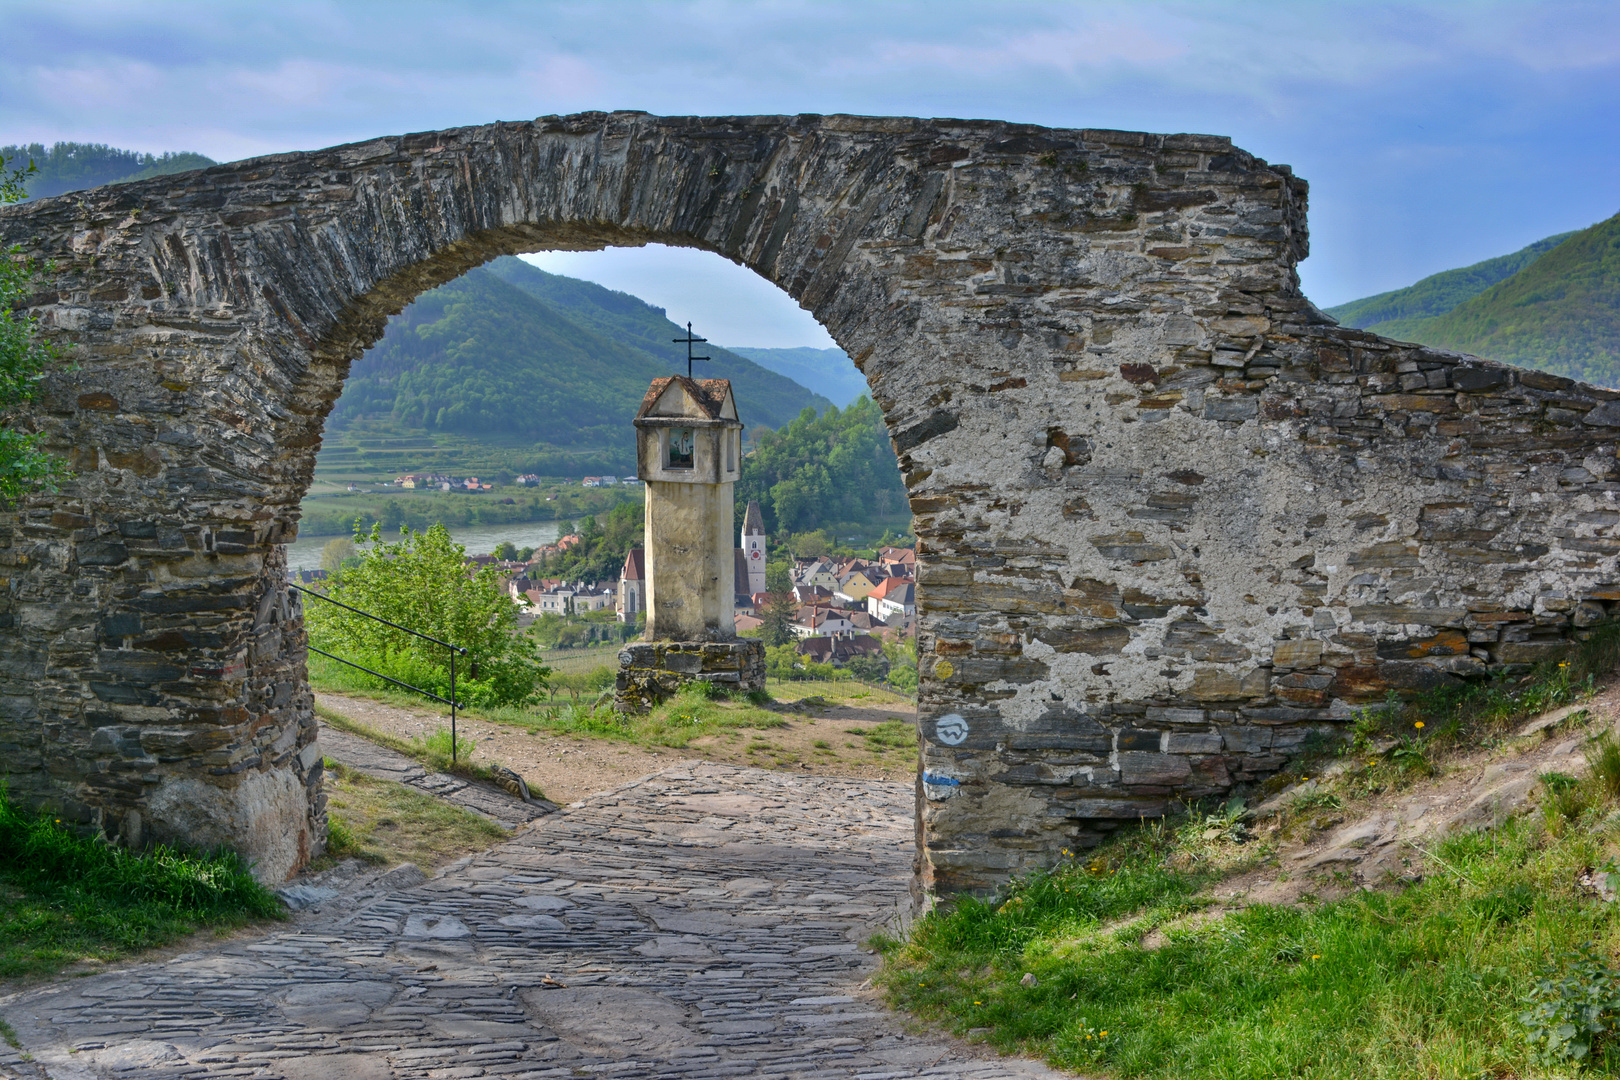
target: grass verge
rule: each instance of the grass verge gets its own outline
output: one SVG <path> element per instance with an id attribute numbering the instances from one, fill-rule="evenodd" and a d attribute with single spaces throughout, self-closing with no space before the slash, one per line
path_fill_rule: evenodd
<path id="1" fill-rule="evenodd" d="M 792 702 L 811 697 L 818 697 L 832 703 L 878 708 L 893 706 L 910 706 L 915 704 L 915 697 L 852 680 L 796 680 L 786 681 L 771 679 L 766 686 L 773 699 L 785 702 Z"/>
<path id="2" fill-rule="evenodd" d="M 326 786 L 329 826 L 327 852 L 313 869 L 322 869 L 350 856 L 386 866 L 408 861 L 428 871 L 471 852 L 484 850 L 509 835 L 495 824 L 463 808 L 398 783 L 366 776 L 328 758 L 326 762 Z"/>
<path id="3" fill-rule="evenodd" d="M 557 734 L 596 737 L 643 746 L 684 748 L 696 739 L 730 730 L 779 728 L 787 725 L 783 717 L 746 697 L 733 697 L 706 682 L 696 682 L 685 685 L 679 694 L 644 715 L 630 716 L 613 712 L 610 705 L 567 704 L 556 708 L 493 709 L 483 713 L 488 719 L 518 727 Z"/>
<path id="4" fill-rule="evenodd" d="M 232 929 L 260 919 L 280 918 L 284 909 L 277 898 L 253 879 L 247 865 L 235 853 L 193 854 L 160 847 L 141 854 L 73 834 L 51 818 L 27 813 L 0 795 L 0 980 L 48 976 L 77 961 L 109 962 L 205 928 Z"/>
<path id="5" fill-rule="evenodd" d="M 1523 816 L 1495 832 L 1460 835 L 1437 846 L 1431 877 L 1399 893 L 1361 893 L 1336 903 L 1283 907 L 1258 905 L 1207 919 L 1181 918 L 1209 904 L 1198 891 L 1220 874 L 1177 856 L 1207 831 L 1203 822 L 1187 824 L 1169 844 L 1145 842 L 1143 832 L 1017 884 L 996 903 L 967 899 L 920 919 L 907 943 L 888 943 L 882 982 L 894 1004 L 1009 1051 L 1032 1053 L 1071 1070 L 1104 1067 L 1123 1077 L 1197 1078 L 1483 1076 L 1527 1075 L 1530 1063 L 1529 1033 L 1517 1018 L 1550 963 L 1568 959 L 1587 940 L 1608 958 L 1620 942 L 1613 908 L 1581 893 L 1576 880 L 1591 867 L 1613 865 L 1617 822 L 1607 805 L 1586 807 L 1574 822 Z M 1592 1053 L 1610 1071 L 1617 1062 L 1601 1044 Z"/>
<path id="6" fill-rule="evenodd" d="M 456 739 L 456 761 L 451 760 L 451 737 L 448 728 L 441 728 L 420 739 L 401 738 L 317 704 L 314 711 L 320 719 L 333 728 L 353 734 L 412 758 L 434 771 L 453 774 L 473 779 L 488 780 L 492 778 L 491 765 L 472 761 L 477 743 L 463 736 Z M 531 794 L 536 798 L 544 798 L 540 792 L 531 788 Z"/>
<path id="7" fill-rule="evenodd" d="M 1119 1077 L 1458 1077 L 1569 1076 L 1584 1068 L 1620 1075 L 1620 920 L 1601 894 L 1620 885 L 1620 744 L 1606 734 L 1588 744 L 1589 776 L 1543 775 L 1538 806 L 1494 831 L 1453 836 L 1424 851 L 1423 877 L 1393 891 L 1357 893 L 1336 902 L 1219 910 L 1205 890 L 1213 883 L 1269 856 L 1266 844 L 1245 831 L 1239 803 L 1220 813 L 1135 829 L 1093 852 L 1017 882 L 992 902 L 962 898 L 920 919 L 905 942 L 881 941 L 887 957 L 880 980 L 894 1004 L 968 1035 L 1072 1069 L 1106 1069 Z M 1397 789 L 1446 765 L 1448 756 L 1505 738 L 1512 724 L 1544 710 L 1580 701 L 1620 654 L 1620 633 L 1606 626 L 1564 657 L 1514 677 L 1364 714 L 1347 756 L 1368 758 L 1335 781 L 1360 796 Z M 1338 806 L 1332 786 L 1310 793 L 1318 810 Z M 1368 746 L 1382 732 L 1383 751 Z"/>

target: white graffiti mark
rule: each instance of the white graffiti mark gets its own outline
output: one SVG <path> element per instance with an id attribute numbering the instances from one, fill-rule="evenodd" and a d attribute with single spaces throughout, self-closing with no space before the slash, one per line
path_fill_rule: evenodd
<path id="1" fill-rule="evenodd" d="M 941 743 L 952 746 L 961 744 L 968 736 L 970 728 L 967 722 L 961 715 L 952 713 L 937 719 L 935 728 L 936 736 Z"/>

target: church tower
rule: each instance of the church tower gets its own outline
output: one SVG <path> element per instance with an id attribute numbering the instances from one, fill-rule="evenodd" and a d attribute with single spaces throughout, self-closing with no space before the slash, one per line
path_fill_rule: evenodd
<path id="1" fill-rule="evenodd" d="M 752 595 L 766 591 L 766 537 L 758 501 L 750 500 L 746 509 L 741 535 L 741 546 L 747 568 L 747 594 Z"/>

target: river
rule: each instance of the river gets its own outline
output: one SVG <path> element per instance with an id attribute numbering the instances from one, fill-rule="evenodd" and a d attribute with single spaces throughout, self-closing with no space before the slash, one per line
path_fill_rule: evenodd
<path id="1" fill-rule="evenodd" d="M 487 554 L 503 541 L 510 541 L 515 547 L 538 547 L 554 542 L 560 534 L 560 522 L 545 521 L 493 526 L 450 527 L 452 539 L 464 546 L 469 555 Z M 287 548 L 289 569 L 297 570 L 320 569 L 322 550 L 334 537 L 329 535 L 302 537 Z M 396 537 L 384 537 L 390 541 Z"/>

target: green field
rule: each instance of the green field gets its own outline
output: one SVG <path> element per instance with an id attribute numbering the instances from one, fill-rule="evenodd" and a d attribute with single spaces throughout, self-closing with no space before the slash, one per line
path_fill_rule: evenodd
<path id="1" fill-rule="evenodd" d="M 603 473 L 623 474 L 634 471 L 633 463 L 624 457 L 586 448 L 573 451 L 537 444 L 530 438 L 491 432 L 473 436 L 451 432 L 429 431 L 389 417 L 352 419 L 327 428 L 316 464 L 315 479 L 333 484 L 375 483 L 407 473 L 441 473 L 454 476 L 476 475 L 487 481 L 503 471 L 514 476 L 531 472 L 563 479 Z"/>
<path id="2" fill-rule="evenodd" d="M 588 514 L 603 514 L 622 502 L 642 499 L 641 488 L 618 487 L 601 489 L 583 489 L 577 481 L 556 479 L 540 487 L 499 486 L 484 493 L 421 491 L 362 484 L 357 492 L 318 475 L 301 504 L 300 536 L 350 535 L 356 518 L 360 518 L 365 529 L 378 522 L 390 533 L 403 524 L 422 532 L 436 522 L 451 527 L 502 525 L 555 520 L 569 524 Z"/>

